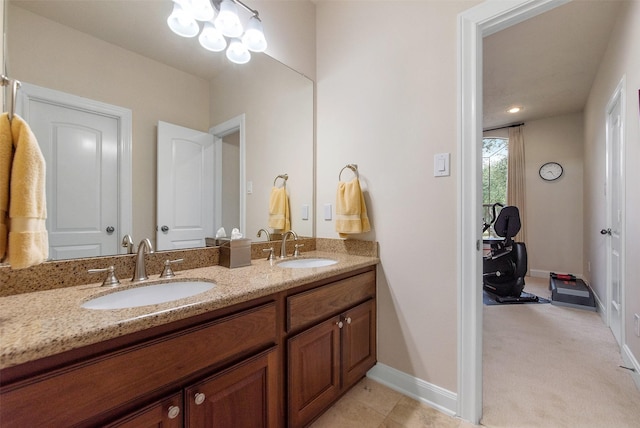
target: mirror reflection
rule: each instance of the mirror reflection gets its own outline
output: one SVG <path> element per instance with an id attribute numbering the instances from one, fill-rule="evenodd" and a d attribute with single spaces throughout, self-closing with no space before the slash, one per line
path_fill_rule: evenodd
<path id="1" fill-rule="evenodd" d="M 217 159 L 218 191 L 213 202 L 214 232 L 223 225 L 229 234 L 231 227 L 238 227 L 247 237 L 257 240 L 256 231 L 267 226 L 270 190 L 277 175 L 287 173 L 293 229 L 301 236 L 313 236 L 313 82 L 264 54 L 254 54 L 249 64 L 231 66 L 223 55 L 205 51 L 194 40 L 177 38 L 166 26 L 166 18 L 171 11 L 172 1 L 138 2 L 99 2 L 10 0 L 7 4 L 6 41 L 7 45 L 6 70 L 11 77 L 36 86 L 131 111 L 131 183 L 128 188 L 126 180 L 118 181 L 117 197 L 128 194 L 131 205 L 129 227 L 126 221 L 117 224 L 110 236 L 115 243 L 112 252 L 100 251 L 101 255 L 127 251 L 119 245 L 125 234 L 131 235 L 135 243 L 147 237 L 156 243 L 156 229 L 159 225 L 157 194 L 163 191 L 157 179 L 166 172 L 158 166 L 158 123 L 163 122 L 207 133 L 221 125 L 243 117 L 244 135 L 235 140 L 224 135 L 217 136 L 230 151 Z M 65 156 L 65 167 L 74 167 L 75 154 L 71 152 Z M 126 201 L 116 200 L 117 211 L 126 212 Z M 304 221 L 299 214 L 306 205 L 310 216 Z M 104 223 L 95 226 L 101 233 L 113 225 Z M 67 258 L 80 256 L 61 252 L 56 258 Z M 66 201 L 74 200 L 74 193 L 67 190 Z M 76 204 L 83 204 L 82 198 L 75 197 Z M 121 8 L 127 6 L 126 17 Z"/>

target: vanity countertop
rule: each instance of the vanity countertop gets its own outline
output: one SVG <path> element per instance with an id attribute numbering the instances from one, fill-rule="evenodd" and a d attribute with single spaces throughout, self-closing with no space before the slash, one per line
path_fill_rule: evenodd
<path id="1" fill-rule="evenodd" d="M 214 310 L 268 295 L 307 283 L 377 264 L 378 258 L 330 252 L 312 251 L 303 253 L 303 258 L 316 257 L 330 258 L 339 262 L 333 265 L 316 268 L 284 268 L 277 266 L 278 262 L 270 262 L 264 259 L 252 260 L 251 266 L 232 269 L 220 266 L 212 266 L 181 271 L 176 268 L 176 277 L 169 281 L 196 279 L 212 281 L 217 284 L 214 288 L 198 295 L 162 304 L 115 310 L 97 310 L 81 308 L 82 303 L 95 297 L 132 286 L 130 280 L 121 280 L 121 285 L 115 288 L 103 287 L 98 283 L 14 295 L 0 298 L 0 369 L 9 367 L 138 331 L 205 313 Z M 155 275 L 147 281 L 134 285 L 141 286 L 162 282 Z"/>

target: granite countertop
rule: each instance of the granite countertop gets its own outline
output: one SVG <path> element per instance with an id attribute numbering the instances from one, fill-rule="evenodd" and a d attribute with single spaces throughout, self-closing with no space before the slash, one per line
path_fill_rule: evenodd
<path id="1" fill-rule="evenodd" d="M 121 280 L 121 285 L 115 288 L 101 287 L 101 283 L 97 283 L 14 295 L 0 298 L 0 370 L 9 367 L 174 321 L 187 318 L 228 306 L 271 294 L 307 283 L 376 264 L 380 260 L 375 257 L 359 256 L 332 252 L 312 251 L 304 253 L 303 258 L 322 257 L 337 260 L 337 264 L 316 268 L 284 268 L 277 266 L 278 262 L 270 262 L 264 259 L 252 260 L 251 266 L 232 269 L 220 266 L 213 266 L 179 271 L 179 264 L 175 269 L 176 277 L 168 281 L 193 280 L 206 280 L 216 282 L 215 288 L 198 295 L 166 303 L 135 308 L 112 310 L 82 309 L 81 304 L 95 297 L 127 288 L 166 282 L 155 275 L 143 283 L 131 284 L 130 280 Z"/>

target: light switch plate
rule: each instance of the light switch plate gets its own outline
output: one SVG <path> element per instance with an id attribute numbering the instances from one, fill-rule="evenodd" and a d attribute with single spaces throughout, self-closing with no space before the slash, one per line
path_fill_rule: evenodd
<path id="1" fill-rule="evenodd" d="M 434 155 L 434 176 L 437 177 L 446 176 L 450 176 L 450 153 L 443 153 Z"/>
<path id="2" fill-rule="evenodd" d="M 332 220 L 332 204 L 330 203 L 328 203 L 324 205 L 324 220 Z"/>
<path id="3" fill-rule="evenodd" d="M 301 219 L 304 220 L 308 220 L 309 216 L 309 205 L 305 204 L 303 204 L 301 210 Z"/>

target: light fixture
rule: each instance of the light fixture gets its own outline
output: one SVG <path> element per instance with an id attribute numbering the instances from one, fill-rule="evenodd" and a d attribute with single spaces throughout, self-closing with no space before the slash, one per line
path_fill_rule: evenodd
<path id="1" fill-rule="evenodd" d="M 247 29 L 242 37 L 242 41 L 247 48 L 251 51 L 256 52 L 263 52 L 266 50 L 267 44 L 266 40 L 264 36 L 262 23 L 260 19 L 255 15 L 250 18 L 250 19 L 247 25 Z"/>
<path id="2" fill-rule="evenodd" d="M 196 21 L 189 12 L 184 9 L 180 3 L 174 2 L 173 10 L 167 21 L 168 25 L 173 32 L 183 37 L 193 37 L 199 33 L 199 27 Z"/>
<path id="3" fill-rule="evenodd" d="M 227 46 L 227 42 L 225 38 L 221 32 L 210 22 L 206 22 L 202 31 L 199 37 L 199 41 L 202 47 L 211 51 L 218 52 L 223 51 Z"/>
<path id="4" fill-rule="evenodd" d="M 508 109 L 507 112 L 513 114 L 520 112 L 522 109 L 521 107 L 515 106 Z"/>
<path id="5" fill-rule="evenodd" d="M 173 0 L 174 4 L 172 13 L 166 21 L 173 32 L 183 37 L 194 37 L 200 32 L 198 39 L 202 47 L 210 51 L 219 52 L 227 49 L 226 54 L 227 58 L 234 63 L 241 64 L 249 62 L 251 55 L 249 51 L 256 52 L 264 52 L 267 46 L 262 23 L 258 15 L 258 11 L 251 9 L 240 0 Z M 245 32 L 238 14 L 238 5 L 251 14 Z M 198 21 L 203 21 L 202 33 Z"/>
<path id="6" fill-rule="evenodd" d="M 236 38 L 232 39 L 226 52 L 227 58 L 234 63 L 239 64 L 244 64 L 250 61 L 251 55 L 247 48 L 240 39 Z"/>
<path id="7" fill-rule="evenodd" d="M 222 32 L 222 34 L 228 37 L 238 37 L 242 35 L 243 31 L 242 25 L 238 16 L 237 7 L 233 0 L 223 0 L 220 4 L 220 10 L 217 17 L 215 19 L 214 24 L 216 28 Z"/>

